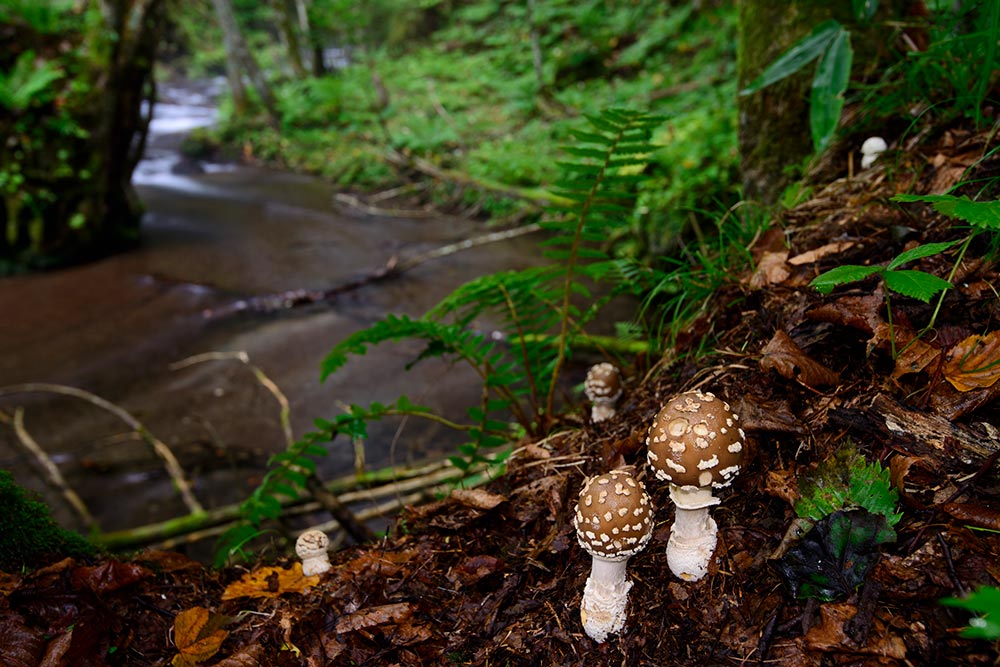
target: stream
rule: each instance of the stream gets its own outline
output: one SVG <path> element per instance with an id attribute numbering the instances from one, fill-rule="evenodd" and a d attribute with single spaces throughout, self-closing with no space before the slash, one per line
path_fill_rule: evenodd
<path id="1" fill-rule="evenodd" d="M 389 402 L 403 395 L 455 420 L 480 393 L 478 378 L 467 368 L 429 359 L 408 372 L 403 368 L 423 347 L 418 344 L 381 345 L 321 384 L 319 364 L 334 343 L 389 313 L 420 315 L 459 284 L 483 274 L 540 263 L 535 238 L 521 237 L 483 246 L 422 264 L 402 276 L 345 293 L 329 302 L 266 314 L 237 313 L 220 319 L 207 316 L 246 298 L 302 288 L 322 290 L 377 269 L 396 256 L 410 256 L 484 232 L 481 223 L 453 217 L 414 219 L 365 215 L 334 206 L 335 188 L 314 178 L 241 165 L 206 164 L 180 156 L 179 145 L 186 132 L 214 121 L 213 84 L 162 87 L 145 157 L 133 179 L 147 208 L 141 248 L 87 265 L 0 280 L 0 385 L 35 382 L 68 384 L 92 392 L 127 410 L 174 451 L 192 482 L 195 495 L 207 508 L 242 500 L 258 484 L 269 456 L 285 448 L 277 402 L 242 362 L 225 358 L 171 368 L 176 362 L 205 353 L 242 351 L 288 396 L 295 435 L 309 431 L 315 418 L 332 418 L 352 403 Z M 23 405 L 25 428 L 47 453 L 107 532 L 163 520 L 187 513 L 151 448 L 113 415 L 77 398 L 35 393 L 0 398 L 0 410 L 9 415 Z M 371 424 L 364 454 L 369 469 L 449 454 L 462 437 L 432 422 L 410 419 Z M 42 493 L 63 525 L 81 525 L 62 499 L 47 487 L 39 465 L 19 444 L 9 424 L 0 424 L 0 467 L 12 470 L 18 483 Z M 355 451 L 348 441 L 339 439 L 319 466 L 324 479 L 351 473 L 355 468 Z"/>

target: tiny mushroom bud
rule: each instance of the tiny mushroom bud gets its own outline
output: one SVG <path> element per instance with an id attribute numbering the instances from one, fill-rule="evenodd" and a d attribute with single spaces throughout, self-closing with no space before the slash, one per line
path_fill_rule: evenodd
<path id="1" fill-rule="evenodd" d="M 613 471 L 587 479 L 580 493 L 574 520 L 579 543 L 593 558 L 591 573 L 586 583 L 581 604 L 581 618 L 584 629 L 589 636 L 599 642 L 605 641 L 608 635 L 620 632 L 624 626 L 628 593 L 632 584 L 626 577 L 626 565 L 629 558 L 644 549 L 651 536 L 653 514 L 651 504 L 642 484 L 626 471 Z"/>
<path id="2" fill-rule="evenodd" d="M 717 526 L 709 513 L 709 507 L 719 503 L 712 490 L 728 486 L 739 472 L 744 450 L 745 433 L 737 426 L 738 417 L 728 403 L 710 393 L 696 390 L 683 393 L 669 400 L 655 417 L 647 436 L 647 458 L 658 479 L 670 482 L 670 496 L 676 506 L 676 515 L 667 546 L 668 565 L 673 573 L 681 579 L 695 581 L 704 577 L 717 543 Z"/>
<path id="3" fill-rule="evenodd" d="M 615 404 L 623 392 L 620 372 L 614 365 L 605 362 L 594 365 L 590 368 L 584 385 L 586 397 L 593 403 L 592 410 L 592 422 L 598 422 L 612 418 L 615 414 Z"/>
<path id="4" fill-rule="evenodd" d="M 866 139 L 861 148 L 862 157 L 861 162 L 862 169 L 867 169 L 873 164 L 880 154 L 887 150 L 888 147 L 886 141 L 880 137 L 874 136 Z"/>
<path id="5" fill-rule="evenodd" d="M 331 569 L 327 551 L 329 544 L 329 539 L 324 532 L 317 530 L 308 530 L 300 535 L 296 542 L 296 553 L 302 560 L 302 571 L 305 576 L 320 575 Z"/>

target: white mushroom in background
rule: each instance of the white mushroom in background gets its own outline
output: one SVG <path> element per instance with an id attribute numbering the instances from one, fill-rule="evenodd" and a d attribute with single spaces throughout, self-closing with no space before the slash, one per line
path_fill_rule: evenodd
<path id="1" fill-rule="evenodd" d="M 589 369 L 584 386 L 586 396 L 593 403 L 591 417 L 593 422 L 599 422 L 612 418 L 615 414 L 615 404 L 622 394 L 622 382 L 619 370 L 612 364 L 605 362 L 594 365 Z"/>
<path id="2" fill-rule="evenodd" d="M 861 148 L 862 157 L 861 164 L 862 169 L 868 169 L 876 160 L 888 147 L 886 142 L 882 137 L 874 136 L 866 139 Z"/>
<path id="3" fill-rule="evenodd" d="M 598 642 L 604 642 L 608 635 L 620 632 L 625 624 L 628 593 L 632 585 L 626 576 L 627 559 L 644 549 L 651 536 L 653 521 L 652 506 L 641 482 L 625 471 L 613 471 L 587 479 L 580 493 L 574 520 L 579 543 L 593 558 L 591 573 L 586 583 L 581 604 L 581 618 L 585 633 Z"/>
<path id="4" fill-rule="evenodd" d="M 657 478 L 670 483 L 670 496 L 676 506 L 676 514 L 667 547 L 668 566 L 675 575 L 687 581 L 696 581 L 705 576 L 717 543 L 717 525 L 710 515 L 709 508 L 721 501 L 712 495 L 714 490 L 728 486 L 739 472 L 744 450 L 745 434 L 737 424 L 738 416 L 726 402 L 711 393 L 696 390 L 680 394 L 669 400 L 655 417 L 647 436 L 647 459 Z"/>
<path id="5" fill-rule="evenodd" d="M 302 560 L 302 571 L 305 576 L 320 575 L 330 570 L 331 566 L 328 555 L 329 539 L 324 532 L 317 530 L 308 530 L 300 535 L 296 542 L 296 553 Z"/>

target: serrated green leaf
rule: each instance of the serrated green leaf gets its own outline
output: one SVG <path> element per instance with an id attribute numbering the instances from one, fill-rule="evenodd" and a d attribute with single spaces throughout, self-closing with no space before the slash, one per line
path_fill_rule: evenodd
<path id="1" fill-rule="evenodd" d="M 809 284 L 823 294 L 830 294 L 835 287 L 846 284 L 859 281 L 873 275 L 885 271 L 881 266 L 842 265 L 817 276 Z"/>
<path id="2" fill-rule="evenodd" d="M 850 33 L 842 28 L 834 37 L 821 57 L 812 83 L 810 105 L 810 127 L 815 150 L 820 153 L 827 147 L 836 129 L 844 103 L 844 96 L 849 80 L 853 54 L 850 43 Z"/>
<path id="3" fill-rule="evenodd" d="M 936 255 L 961 242 L 961 239 L 955 241 L 925 244 L 916 247 L 901 253 L 888 264 L 887 269 L 892 270 L 897 268 L 908 262 Z"/>
<path id="4" fill-rule="evenodd" d="M 814 60 L 820 57 L 832 41 L 843 28 L 840 23 L 834 20 L 828 20 L 818 25 L 807 35 L 798 41 L 768 67 L 746 88 L 739 92 L 741 96 L 752 94 L 797 72 Z"/>
<path id="5" fill-rule="evenodd" d="M 957 197 L 950 195 L 923 195 L 901 194 L 893 197 L 893 201 L 906 202 L 921 202 L 931 204 L 934 209 L 942 214 L 957 218 L 974 226 L 989 230 L 1000 231 L 1000 200 L 981 202 L 971 200 L 965 196 Z"/>
<path id="6" fill-rule="evenodd" d="M 896 270 L 883 272 L 883 278 L 887 287 L 892 290 L 907 297 L 915 298 L 926 303 L 936 294 L 953 286 L 948 281 L 928 273 L 916 270 Z"/>

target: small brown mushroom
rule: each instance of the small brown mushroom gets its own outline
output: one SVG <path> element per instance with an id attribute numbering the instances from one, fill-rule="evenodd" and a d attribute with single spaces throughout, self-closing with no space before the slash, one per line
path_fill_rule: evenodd
<path id="1" fill-rule="evenodd" d="M 713 490 L 729 486 L 739 472 L 744 450 L 745 434 L 737 424 L 739 417 L 726 402 L 711 393 L 696 390 L 683 393 L 669 400 L 654 418 L 647 437 L 647 459 L 657 478 L 670 483 L 670 496 L 676 506 L 676 516 L 667 545 L 668 564 L 675 575 L 687 581 L 695 581 L 705 576 L 717 543 L 717 526 L 708 509 L 721 501 L 713 496 Z"/>
<path id="2" fill-rule="evenodd" d="M 331 569 L 327 550 L 329 546 L 329 539 L 324 532 L 317 530 L 309 530 L 302 533 L 296 541 L 296 553 L 302 560 L 302 571 L 305 576 L 320 575 Z"/>
<path id="3" fill-rule="evenodd" d="M 587 479 L 580 493 L 574 520 L 579 543 L 593 558 L 591 573 L 586 583 L 581 604 L 581 618 L 584 629 L 589 636 L 599 642 L 605 641 L 608 635 L 620 632 L 624 626 L 628 593 L 632 584 L 626 577 L 627 559 L 644 549 L 651 536 L 653 513 L 649 498 L 641 482 L 625 471 L 613 471 Z"/>
<path id="4" fill-rule="evenodd" d="M 612 418 L 615 414 L 615 404 L 623 392 L 620 372 L 615 366 L 606 362 L 593 365 L 589 370 L 584 386 L 586 396 L 593 403 L 592 410 L 592 422 L 599 422 Z"/>

